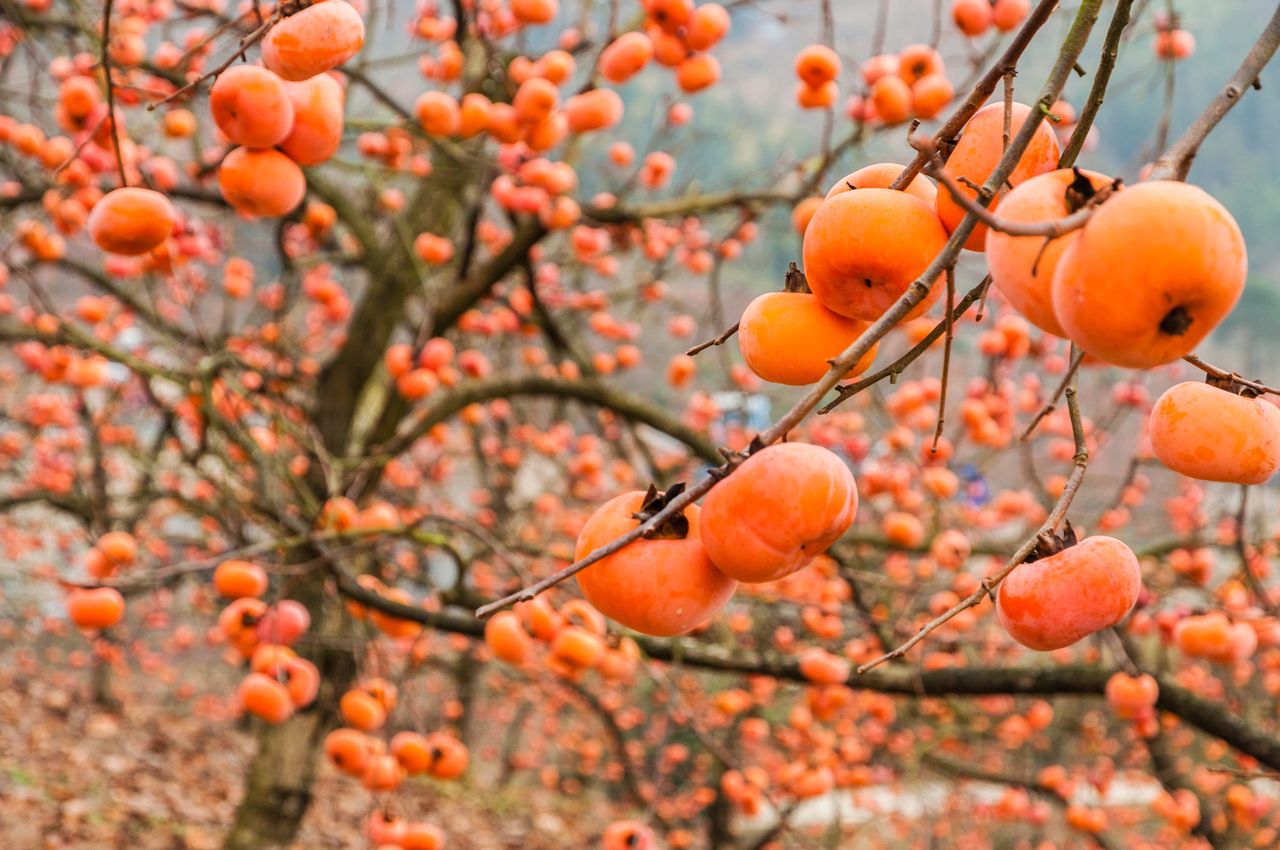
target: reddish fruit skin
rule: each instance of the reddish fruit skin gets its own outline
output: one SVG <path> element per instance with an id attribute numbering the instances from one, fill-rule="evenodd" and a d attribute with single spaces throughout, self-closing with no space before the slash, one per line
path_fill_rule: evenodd
<path id="1" fill-rule="evenodd" d="M 713 563 L 727 575 L 744 582 L 770 582 L 803 568 L 814 556 L 822 553 L 851 526 L 859 502 L 855 480 L 846 464 L 826 448 L 802 443 L 781 443 L 756 452 L 710 492 L 703 503 L 702 543 Z"/>
<path id="2" fill-rule="evenodd" d="M 1136 556 L 1126 544 L 1112 537 L 1094 536 L 1051 556 L 1018 566 L 999 586 L 996 609 L 1001 623 L 1015 640 L 1029 648 L 1044 651 L 1066 647 L 1091 634 L 1121 621 L 1133 607 L 1142 588 L 1141 571 Z"/>
<path id="3" fill-rule="evenodd" d="M 124 255 L 143 255 L 163 243 L 171 233 L 177 219 L 176 211 L 168 199 L 160 193 L 153 190 L 135 187 L 127 187 L 114 190 L 102 197 L 90 210 L 87 221 L 87 228 L 95 243 L 104 251 Z"/>
<path id="4" fill-rule="evenodd" d="M 329 0 L 305 8 L 277 23 L 262 41 L 262 55 L 264 64 L 285 80 L 298 82 L 335 68 L 353 57 L 363 46 L 365 35 L 364 21 L 354 7 L 342 0 Z"/>
<path id="5" fill-rule="evenodd" d="M 1191 381 L 1178 384 L 1166 391 L 1154 405 L 1150 419 L 1150 436 L 1153 452 L 1168 468 L 1194 479 L 1251 485 L 1266 482 L 1280 466 L 1280 409 L 1268 402 L 1231 393 L 1204 382 Z"/>
<path id="6" fill-rule="evenodd" d="M 701 509 L 693 504 L 684 510 L 690 528 L 685 539 L 642 539 L 587 567 L 577 575 L 578 584 L 588 601 L 607 617 L 639 632 L 657 636 L 670 636 L 685 633 L 710 618 L 728 601 L 738 583 L 717 570 L 703 549 L 699 520 Z M 617 496 L 597 510 L 580 531 L 574 558 L 578 559 L 633 530 L 640 522 L 631 516 L 641 510 L 645 494 L 638 490 Z"/>

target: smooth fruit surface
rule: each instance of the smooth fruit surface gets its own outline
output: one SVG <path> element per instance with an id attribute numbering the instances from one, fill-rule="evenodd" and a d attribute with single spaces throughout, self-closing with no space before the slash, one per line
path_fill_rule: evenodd
<path id="1" fill-rule="evenodd" d="M 715 568 L 702 546 L 700 527 L 701 509 L 692 504 L 683 511 L 689 527 L 684 539 L 644 539 L 598 561 L 577 574 L 578 583 L 588 601 L 609 618 L 637 631 L 658 636 L 680 635 L 707 620 L 730 599 L 737 583 Z M 646 496 L 642 490 L 621 494 L 603 505 L 590 517 L 579 534 L 575 554 L 576 560 L 626 534 L 640 524 L 632 515 L 641 511 Z"/>
<path id="2" fill-rule="evenodd" d="M 1280 409 L 1261 399 L 1248 397 L 1224 390 L 1205 382 L 1184 382 L 1171 387 L 1156 402 L 1150 415 L 1150 436 L 1153 452 L 1167 468 L 1196 479 L 1249 485 L 1266 482 L 1280 465 Z"/>
<path id="3" fill-rule="evenodd" d="M 137 255 L 147 253 L 164 242 L 173 230 L 177 217 L 174 207 L 163 194 L 150 189 L 127 187 L 113 190 L 101 198 L 90 211 L 87 220 L 88 230 L 95 243 L 104 251 L 125 255 Z"/>
<path id="4" fill-rule="evenodd" d="M 1134 606 L 1142 587 L 1141 572 L 1136 556 L 1126 544 L 1112 537 L 1093 536 L 1048 557 L 1018 566 L 999 586 L 996 609 L 1001 623 L 1016 641 L 1032 649 L 1044 651 L 1070 646 L 1088 635 L 1120 622 Z"/>
<path id="5" fill-rule="evenodd" d="M 1174 361 L 1194 349 L 1233 308 L 1243 292 L 1248 268 L 1246 245 L 1235 220 L 1223 206 L 1200 188 L 1173 181 L 1152 181 L 1130 187 L 1102 205 L 1060 259 L 1053 283 L 1053 309 L 1068 336 L 1088 353 L 1114 365 L 1131 368 L 1150 368 Z"/>
<path id="6" fill-rule="evenodd" d="M 794 386 L 807 385 L 818 381 L 830 368 L 828 361 L 836 357 L 857 340 L 867 326 L 865 322 L 838 315 L 824 308 L 813 295 L 806 293 L 775 292 L 763 294 L 752 301 L 742 315 L 737 336 L 740 350 L 747 365 L 756 375 L 770 382 Z M 877 346 L 873 346 L 846 375 L 854 376 L 863 373 L 875 359 Z"/>
<path id="7" fill-rule="evenodd" d="M 702 542 L 713 563 L 724 573 L 740 581 L 757 583 L 775 580 L 804 567 L 815 556 L 821 554 L 851 526 L 859 502 L 855 480 L 847 465 L 828 449 L 802 443 L 779 443 L 756 452 L 713 488 L 703 503 Z"/>

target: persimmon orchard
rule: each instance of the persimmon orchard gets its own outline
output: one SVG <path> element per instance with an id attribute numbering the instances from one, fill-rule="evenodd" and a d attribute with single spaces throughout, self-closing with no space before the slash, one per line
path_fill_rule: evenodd
<path id="1" fill-rule="evenodd" d="M 181 810 L 124 840 L 129 846 L 186 848 L 592 846 L 621 850 L 817 847 L 1212 848 L 1280 846 L 1280 586 L 1272 575 L 1280 544 L 1266 485 L 1280 465 L 1280 374 L 1259 376 L 1223 324 L 1244 298 L 1250 258 L 1237 214 L 1194 180 L 1200 146 L 1257 94 L 1280 39 L 1280 10 L 1233 17 L 1254 43 L 1228 64 L 1195 66 L 1217 93 L 1192 103 L 1174 87 L 1194 60 L 1197 3 L 1118 0 L 699 2 L 692 0 L 282 0 L 106 0 L 102 4 L 14 0 L 0 25 L 0 529 L 6 677 L 20 707 L 36 702 L 34 682 L 81 691 L 121 725 L 179 715 L 255 741 L 210 844 Z M 1129 174 L 1090 161 L 1115 96 L 1137 73 L 1165 82 L 1166 102 Z M 702 105 L 762 98 L 794 151 L 737 173 L 693 167 L 712 122 L 738 141 L 764 129 Z M 308 821 L 341 797 L 347 838 L 308 833 Z M 742 86 L 735 45 L 787 86 Z M 65 827 L 38 827 L 46 847 L 100 846 Z M 789 56 L 766 44 L 762 27 L 805 33 Z M 2 755 L 9 775 L 43 778 L 22 748 Z M 445 828 L 458 807 L 480 810 L 481 831 Z M 543 809 L 572 813 L 546 836 Z"/>

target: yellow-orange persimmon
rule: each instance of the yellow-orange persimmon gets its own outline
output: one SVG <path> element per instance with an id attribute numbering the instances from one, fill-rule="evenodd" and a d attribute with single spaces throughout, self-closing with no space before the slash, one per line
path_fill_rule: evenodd
<path id="1" fill-rule="evenodd" d="M 777 580 L 803 567 L 816 555 L 821 554 L 851 526 L 858 504 L 857 486 L 848 467 L 836 454 L 818 446 L 795 442 L 772 445 L 753 454 L 709 493 L 702 505 L 702 542 L 708 556 L 720 571 L 740 581 L 753 583 Z"/>
<path id="2" fill-rule="evenodd" d="M 576 577 L 584 595 L 603 615 L 644 634 L 667 636 L 685 633 L 713 616 L 734 593 L 736 582 L 716 569 L 702 546 L 700 509 L 692 504 L 654 537 L 643 538 L 585 568 Z M 615 497 L 600 507 L 588 520 L 579 533 L 574 556 L 578 559 L 634 530 L 641 522 L 632 515 L 652 510 L 653 501 L 642 491 L 632 491 Z"/>

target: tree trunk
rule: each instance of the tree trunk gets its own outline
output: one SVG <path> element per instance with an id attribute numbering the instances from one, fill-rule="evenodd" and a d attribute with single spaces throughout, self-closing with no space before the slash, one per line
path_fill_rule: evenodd
<path id="1" fill-rule="evenodd" d="M 283 724 L 273 726 L 258 722 L 258 750 L 248 770 L 245 791 L 232 827 L 224 841 L 224 850 L 283 850 L 292 843 L 310 803 L 311 790 L 325 735 L 340 722 L 337 707 L 340 696 L 350 687 L 356 671 L 351 644 L 354 633 L 351 618 L 346 616 L 340 600 L 324 597 L 323 580 L 313 575 L 291 597 L 306 605 L 312 617 L 312 628 L 298 645 L 299 652 L 317 665 L 322 680 L 316 702 Z"/>

